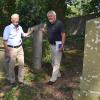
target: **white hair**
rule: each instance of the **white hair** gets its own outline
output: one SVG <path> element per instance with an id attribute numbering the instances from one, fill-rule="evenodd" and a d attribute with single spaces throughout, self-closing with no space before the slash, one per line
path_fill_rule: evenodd
<path id="1" fill-rule="evenodd" d="M 56 16 L 56 12 L 52 10 L 50 10 L 49 12 L 48 10 L 47 16 L 50 14 L 52 14 Z"/>
<path id="2" fill-rule="evenodd" d="M 19 16 L 19 14 L 15 13 L 16 14 L 12 14 L 11 17 L 12 18 L 20 17 Z"/>

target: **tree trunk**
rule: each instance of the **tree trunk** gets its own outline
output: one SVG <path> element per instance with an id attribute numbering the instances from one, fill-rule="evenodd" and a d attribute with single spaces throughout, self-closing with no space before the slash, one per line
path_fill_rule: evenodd
<path id="1" fill-rule="evenodd" d="M 33 55 L 33 68 L 37 69 L 37 70 L 41 69 L 42 53 L 42 44 L 43 34 L 41 30 L 39 29 L 44 26 L 42 25 L 44 24 L 39 24 L 41 25 L 38 25 L 34 27 L 33 27 L 29 30 L 33 30 L 31 29 L 34 28 L 33 37 L 33 48 L 32 46 L 33 51 L 32 49 L 33 53 L 32 52 Z"/>

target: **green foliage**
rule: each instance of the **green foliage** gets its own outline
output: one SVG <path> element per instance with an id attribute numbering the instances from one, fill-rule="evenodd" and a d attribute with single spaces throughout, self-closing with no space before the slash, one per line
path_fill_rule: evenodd
<path id="1" fill-rule="evenodd" d="M 65 15 L 68 15 L 65 17 L 70 17 L 82 15 L 82 9 L 81 8 L 82 4 L 81 0 L 74 0 L 76 1 L 66 2 L 68 12 L 67 10 L 66 13 L 69 13 Z M 66 0 L 66 1 L 67 1 L 68 0 Z"/>
<path id="2" fill-rule="evenodd" d="M 30 65 L 31 63 L 32 65 L 32 38 L 26 38 L 24 39 L 23 40 L 23 44 L 25 55 L 25 62 L 28 62 L 26 63 Z M 51 57 L 49 43 L 47 37 L 43 40 L 42 53 L 42 61 L 47 63 L 51 61 Z"/>
<path id="3" fill-rule="evenodd" d="M 51 57 L 50 50 L 49 43 L 47 39 L 46 38 L 43 42 L 42 51 L 43 56 L 42 54 L 43 57 L 42 58 L 43 62 L 50 62 L 51 61 Z"/>
<path id="4" fill-rule="evenodd" d="M 4 100 L 32 100 L 32 99 L 35 94 L 36 90 L 34 92 L 34 89 L 28 86 L 26 86 L 24 87 L 19 88 L 17 87 L 12 89 L 7 92 L 6 93 L 4 97 Z"/>
<path id="5" fill-rule="evenodd" d="M 78 43 L 81 43 L 79 42 L 84 41 L 84 33 L 82 33 L 75 35 L 69 34 L 67 40 L 68 41 L 70 42 L 75 41 Z"/>
<path id="6" fill-rule="evenodd" d="M 73 91 L 72 90 L 72 88 L 68 87 L 65 85 L 60 87 L 59 86 L 59 90 L 63 92 Z"/>
<path id="7" fill-rule="evenodd" d="M 43 21 L 43 18 L 45 21 L 45 11 L 46 7 L 45 4 L 45 0 L 39 1 L 41 0 L 29 0 L 31 1 L 27 0 L 19 0 L 19 2 L 17 4 L 17 12 L 20 14 L 21 18 L 21 23 L 22 25 L 27 27 L 32 26 L 36 24 L 38 24 Z"/>
<path id="8" fill-rule="evenodd" d="M 93 13 L 100 12 L 100 0 L 90 0 L 85 3 L 83 3 L 82 8 L 84 12 L 84 14 Z"/>
<path id="9" fill-rule="evenodd" d="M 25 58 L 25 62 L 30 65 L 32 65 L 32 38 L 24 38 L 23 41 L 24 54 Z"/>
<path id="10" fill-rule="evenodd" d="M 67 8 L 66 13 L 66 17 L 70 17 L 84 15 L 91 13 L 95 13 L 100 11 L 100 0 L 69 0 L 71 1 L 66 0 L 66 3 L 65 1 Z"/>
<path id="11" fill-rule="evenodd" d="M 4 97 L 4 100 L 17 100 L 17 98 L 18 97 L 14 96 L 14 94 L 17 89 L 17 87 L 16 87 L 12 89 L 8 92 L 7 91 Z"/>
<path id="12" fill-rule="evenodd" d="M 57 15 L 57 18 L 63 21 L 64 21 L 66 12 L 66 7 L 65 0 L 56 0 L 56 3 L 55 0 L 47 0 L 47 12 L 48 10 L 52 10 L 56 11 Z"/>
<path id="13" fill-rule="evenodd" d="M 23 41 L 24 46 L 28 47 L 32 47 L 32 38 L 24 38 Z"/>
<path id="14" fill-rule="evenodd" d="M 0 33 L 2 33 L 3 29 L 5 25 L 9 24 L 10 20 L 10 18 L 11 14 L 15 12 L 15 7 L 16 9 L 15 1 L 17 0 L 0 0 Z M 1 34 L 0 35 L 1 37 Z"/>
<path id="15" fill-rule="evenodd" d="M 42 22 L 46 21 L 46 15 L 47 11 L 52 9 L 56 11 L 57 13 L 58 18 L 62 20 L 64 20 L 65 17 L 69 17 L 78 16 L 90 13 L 99 12 L 100 10 L 100 0 L 56 0 L 56 3 L 55 0 L 0 0 L 0 9 L 1 13 L 0 15 L 0 19 L 3 19 L 1 20 L 0 21 L 0 25 L 3 26 L 9 23 L 10 21 L 10 17 L 12 13 L 16 13 L 16 12 L 20 14 L 21 18 L 20 21 L 22 26 L 26 28 L 30 26 L 32 26 L 36 24 L 38 24 Z"/>
<path id="16" fill-rule="evenodd" d="M 35 92 L 34 89 L 30 88 L 32 87 L 26 86 L 22 88 L 21 87 L 19 94 L 20 95 L 16 98 L 19 98 L 16 100 L 32 100 L 33 96 L 35 96 Z"/>
<path id="17" fill-rule="evenodd" d="M 28 83 L 31 81 L 39 82 L 42 81 L 45 78 L 45 76 L 43 72 L 38 72 L 39 71 L 32 73 L 30 72 L 25 76 L 25 81 Z M 38 72 L 38 73 L 37 72 Z"/>

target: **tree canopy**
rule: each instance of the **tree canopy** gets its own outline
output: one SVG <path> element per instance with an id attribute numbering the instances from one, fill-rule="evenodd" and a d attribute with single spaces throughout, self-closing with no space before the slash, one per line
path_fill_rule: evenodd
<path id="1" fill-rule="evenodd" d="M 55 0 L 0 0 L 0 20 L 1 18 L 0 22 L 0 28 L 2 28 L 1 26 L 4 26 L 9 23 L 10 17 L 12 13 L 19 13 L 21 17 L 21 22 L 20 20 L 21 24 L 25 27 L 28 27 L 33 25 L 38 24 L 42 22 L 46 21 L 46 14 L 48 10 L 52 10 L 51 9 L 56 11 L 57 13 L 58 19 L 59 17 L 62 21 L 63 20 L 68 17 L 71 17 L 85 15 L 91 13 L 100 12 L 100 0 L 56 0 L 56 3 Z"/>

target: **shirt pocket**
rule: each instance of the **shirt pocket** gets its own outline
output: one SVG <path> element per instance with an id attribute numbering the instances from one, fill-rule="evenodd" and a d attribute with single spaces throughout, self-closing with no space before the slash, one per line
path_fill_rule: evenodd
<path id="1" fill-rule="evenodd" d="M 14 31 L 16 30 L 11 30 L 9 34 L 9 38 L 12 39 L 13 39 L 17 36 L 17 32 Z"/>

